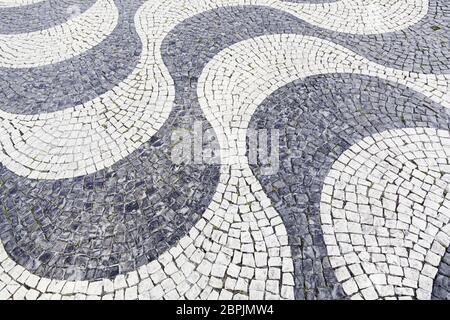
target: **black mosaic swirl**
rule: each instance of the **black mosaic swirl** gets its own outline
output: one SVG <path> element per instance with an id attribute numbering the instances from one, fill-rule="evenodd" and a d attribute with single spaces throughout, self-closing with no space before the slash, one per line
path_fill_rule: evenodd
<path id="1" fill-rule="evenodd" d="M 24 6 L 16 7 L 0 8 L 0 34 L 12 34 L 25 33 L 42 30 L 46 29 L 65 22 L 70 19 L 72 14 L 82 13 L 91 7 L 97 0 L 48 0 L 38 3 Z"/>
<path id="2" fill-rule="evenodd" d="M 142 45 L 134 24 L 134 18 L 136 11 L 145 0 L 114 0 L 119 12 L 118 24 L 112 33 L 103 41 L 89 50 L 73 58 L 54 64 L 40 67 L 12 69 L 8 68 L 0 68 L 0 108 L 7 112 L 23 114 L 35 114 L 60 110 L 89 101 L 111 89 L 126 78 L 134 69 L 139 59 Z"/>
<path id="3" fill-rule="evenodd" d="M 371 77 L 345 74 L 331 74 L 312 77 L 294 82 L 279 89 L 262 103 L 252 117 L 250 128 L 259 129 L 278 129 L 280 133 L 280 169 L 278 173 L 268 176 L 261 175 L 261 164 L 250 166 L 285 223 L 294 260 L 296 299 L 341 299 L 344 295 L 329 263 L 321 229 L 319 206 L 322 184 L 333 163 L 345 150 L 365 137 L 386 130 L 409 127 L 429 127 L 450 130 L 450 111 L 432 102 L 421 95 L 405 87 Z"/>

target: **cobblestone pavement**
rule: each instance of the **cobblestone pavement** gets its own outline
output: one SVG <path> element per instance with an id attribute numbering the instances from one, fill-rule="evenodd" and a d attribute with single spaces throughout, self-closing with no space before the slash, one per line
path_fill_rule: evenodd
<path id="1" fill-rule="evenodd" d="M 450 299 L 450 1 L 437 0 L 0 0 L 0 299 Z"/>

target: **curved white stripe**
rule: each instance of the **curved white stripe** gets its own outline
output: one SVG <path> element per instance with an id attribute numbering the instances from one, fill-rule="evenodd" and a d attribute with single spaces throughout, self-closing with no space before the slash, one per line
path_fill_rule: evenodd
<path id="1" fill-rule="evenodd" d="M 45 1 L 46 0 L 0 0 L 0 8 L 7 7 L 17 7 L 24 6 L 32 4 L 34 4 Z"/>
<path id="2" fill-rule="evenodd" d="M 113 0 L 98 0 L 95 4 L 83 13 L 64 23 L 44 30 L 21 34 L 0 34 L 0 67 L 13 68 L 37 67 L 55 63 L 65 60 L 78 55 L 90 49 L 101 42 L 113 31 L 117 24 L 118 20 L 118 10 Z"/>
<path id="3" fill-rule="evenodd" d="M 428 13 L 429 0 L 342 0 L 334 2 L 318 4 L 299 4 L 286 2 L 278 3 L 275 6 L 286 11 L 291 11 L 300 18 L 310 23 L 320 27 L 340 32 L 355 34 L 378 34 L 397 31 L 404 29 L 420 21 Z"/>
<path id="4" fill-rule="evenodd" d="M 248 172 L 249 178 L 257 182 L 248 166 L 246 140 L 248 124 L 256 108 L 271 94 L 280 87 L 297 79 L 319 74 L 334 73 L 354 73 L 375 76 L 404 84 L 430 96 L 430 98 L 450 107 L 448 96 L 443 101 L 442 96 L 447 93 L 449 79 L 440 83 L 441 76 L 412 74 L 384 67 L 371 62 L 342 47 L 321 39 L 296 35 L 272 35 L 255 38 L 238 43 L 217 54 L 206 66 L 199 79 L 197 94 L 205 116 L 216 132 L 220 146 L 222 168 L 235 168 Z M 270 205 L 270 201 L 262 191 L 259 196 L 260 202 Z M 233 173 L 240 174 L 239 170 L 231 171 L 231 179 L 237 180 L 240 176 L 233 176 Z M 276 210 L 269 208 L 274 217 L 281 220 Z M 216 197 L 221 198 L 219 191 Z M 256 190 L 260 190 L 259 183 Z"/>
<path id="5" fill-rule="evenodd" d="M 415 128 L 386 131 L 367 137 L 344 152 L 334 163 L 324 183 L 321 199 L 321 216 L 322 226 L 331 264 L 335 269 L 338 280 L 342 282 L 346 293 L 356 299 L 383 299 L 396 297 L 403 298 L 430 299 L 434 280 L 441 259 L 450 243 L 450 132 L 442 130 Z"/>

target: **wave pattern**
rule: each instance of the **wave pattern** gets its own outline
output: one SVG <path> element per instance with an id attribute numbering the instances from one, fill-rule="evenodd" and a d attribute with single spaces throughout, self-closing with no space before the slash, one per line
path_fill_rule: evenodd
<path id="1" fill-rule="evenodd" d="M 59 2 L 54 17 L 38 18 L 39 10 L 53 1 L 0 1 L 1 9 L 30 20 L 21 24 L 0 22 L 0 60 L 2 80 L 0 122 L 0 299 L 412 299 L 448 299 L 447 255 L 450 239 L 448 226 L 449 88 L 448 3 L 437 0 L 306 1 L 290 0 L 161 0 L 142 2 L 99 0 L 65 8 L 69 2 Z M 251 155 L 256 140 L 248 128 L 261 130 L 279 144 L 279 159 L 268 163 Z M 182 161 L 173 158 L 173 150 L 180 145 L 179 133 L 190 138 Z M 277 163 L 277 170 L 267 173 L 266 166 Z M 210 154 L 209 163 L 202 155 L 206 148 Z"/>
<path id="2" fill-rule="evenodd" d="M 98 0 L 94 5 L 83 13 L 75 17 L 69 21 L 60 25 L 39 31 L 22 34 L 16 34 L 0 35 L 0 66 L 6 68 L 15 68 L 36 67 L 59 62 L 75 56 L 91 48 L 104 40 L 117 24 L 118 12 L 113 0 Z"/>

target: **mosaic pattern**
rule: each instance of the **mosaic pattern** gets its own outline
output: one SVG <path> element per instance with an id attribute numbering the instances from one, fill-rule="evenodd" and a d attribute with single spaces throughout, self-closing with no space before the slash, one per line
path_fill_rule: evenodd
<path id="1" fill-rule="evenodd" d="M 448 24 L 450 4 L 439 0 L 206 0 L 178 0 L 14 1 L 0 1 L 0 129 L 0 299 L 449 299 L 450 189 L 450 53 Z M 251 151 L 263 152 L 254 132 L 261 132 L 275 144 L 268 149 L 278 155 L 270 161 Z M 173 153 L 185 136 L 193 138 L 183 159 L 173 159 Z M 44 8 L 51 8 L 51 14 L 41 16 Z"/>

